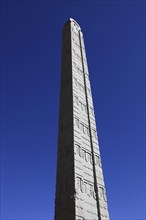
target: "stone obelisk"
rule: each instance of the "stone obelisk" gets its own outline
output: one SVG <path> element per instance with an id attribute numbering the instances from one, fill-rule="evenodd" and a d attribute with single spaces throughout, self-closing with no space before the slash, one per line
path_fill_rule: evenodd
<path id="1" fill-rule="evenodd" d="M 60 104 L 59 121 L 58 148 L 57 170 L 56 183 L 55 214 L 55 220 L 109 220 L 109 216 L 107 204 L 105 188 L 102 170 L 102 167 L 95 121 L 94 110 L 91 91 L 87 61 L 83 37 L 79 24 L 73 19 L 69 19 L 65 24 L 63 29 L 62 44 L 62 54 L 61 77 Z"/>

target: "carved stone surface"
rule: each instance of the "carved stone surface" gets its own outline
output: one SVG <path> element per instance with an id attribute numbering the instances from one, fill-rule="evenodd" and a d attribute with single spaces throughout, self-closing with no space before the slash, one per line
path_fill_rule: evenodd
<path id="1" fill-rule="evenodd" d="M 86 56 L 83 37 L 80 26 L 78 24 L 75 20 L 71 19 L 64 25 L 62 43 L 62 66 L 61 81 L 60 104 L 59 124 L 58 147 L 57 174 L 56 185 L 55 212 L 55 220 L 109 220 L 108 208 L 105 189 L 98 141 L 91 90 Z"/>

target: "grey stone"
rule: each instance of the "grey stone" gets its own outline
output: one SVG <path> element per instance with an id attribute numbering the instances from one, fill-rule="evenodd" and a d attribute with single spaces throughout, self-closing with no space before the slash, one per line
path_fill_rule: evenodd
<path id="1" fill-rule="evenodd" d="M 62 40 L 62 55 L 61 78 L 60 105 L 59 122 L 58 151 L 56 185 L 55 212 L 55 220 L 109 220 L 109 216 L 103 175 L 97 134 L 91 88 L 90 85 L 88 68 L 84 43 L 83 36 L 81 29 L 77 22 L 73 19 L 70 19 L 64 26 Z"/>

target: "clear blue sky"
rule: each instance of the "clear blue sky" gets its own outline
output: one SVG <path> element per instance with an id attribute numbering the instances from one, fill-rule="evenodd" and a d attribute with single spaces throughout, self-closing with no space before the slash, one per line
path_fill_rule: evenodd
<path id="1" fill-rule="evenodd" d="M 143 220 L 145 215 L 145 145 L 144 141 L 145 131 L 145 111 L 145 94 L 144 90 L 145 84 L 145 5 L 144 1 L 20 1 L 1 1 L 1 28 L 2 32 L 1 39 L 2 45 L 1 49 L 2 61 L 2 94 L 1 98 L 2 109 L 1 134 L 2 138 L 1 153 L 1 219 L 4 220 L 53 219 L 56 170 L 59 100 L 62 26 L 72 16 L 81 26 L 84 36 L 91 82 L 100 147 L 105 179 L 110 215 L 112 220 Z"/>

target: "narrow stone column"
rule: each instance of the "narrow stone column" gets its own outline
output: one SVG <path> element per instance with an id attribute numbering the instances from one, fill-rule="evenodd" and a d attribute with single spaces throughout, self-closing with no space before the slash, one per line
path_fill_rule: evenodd
<path id="1" fill-rule="evenodd" d="M 55 214 L 55 220 L 109 220 L 109 216 L 107 204 L 105 188 L 102 169 L 96 126 L 92 96 L 89 78 L 89 74 L 83 37 L 81 29 L 77 22 L 73 19 L 69 19 L 69 21 L 64 25 L 62 41 L 62 55 L 61 78 L 60 103 L 59 123 L 58 146 L 57 173 L 56 182 Z"/>

